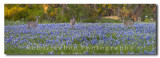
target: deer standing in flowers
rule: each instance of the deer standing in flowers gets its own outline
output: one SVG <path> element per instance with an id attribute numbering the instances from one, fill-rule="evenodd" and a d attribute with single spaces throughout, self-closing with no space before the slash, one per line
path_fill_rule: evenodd
<path id="1" fill-rule="evenodd" d="M 132 20 L 126 21 L 123 19 L 123 22 L 126 27 L 127 27 L 129 24 L 132 28 L 134 23 Z"/>
<path id="2" fill-rule="evenodd" d="M 74 27 L 75 22 L 75 18 L 76 17 L 72 16 L 74 18 L 70 20 L 71 27 Z"/>
<path id="3" fill-rule="evenodd" d="M 133 27 L 134 21 L 131 20 L 135 19 L 135 14 L 133 13 L 136 13 L 132 11 L 134 10 L 128 10 L 126 11 L 122 11 L 121 14 L 123 15 L 121 15 L 123 22 L 126 27 L 129 25 L 132 27 Z M 126 21 L 125 21 L 124 18 L 129 19 L 131 19 Z"/>
<path id="4" fill-rule="evenodd" d="M 37 21 L 33 22 L 28 22 L 27 30 L 28 29 L 31 27 L 34 27 L 35 28 L 38 24 L 38 19 L 41 17 L 39 16 L 35 16 L 37 20 Z"/>

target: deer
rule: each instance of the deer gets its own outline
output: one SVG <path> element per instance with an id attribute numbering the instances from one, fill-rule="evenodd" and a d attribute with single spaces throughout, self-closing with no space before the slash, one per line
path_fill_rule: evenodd
<path id="1" fill-rule="evenodd" d="M 33 22 L 28 22 L 27 25 L 28 23 L 27 29 L 31 28 L 29 27 L 34 27 L 35 30 L 35 28 L 38 24 L 38 19 L 41 17 L 39 16 L 35 16 L 37 20 L 37 21 Z"/>
<path id="2" fill-rule="evenodd" d="M 134 21 L 131 20 L 127 21 L 126 22 L 123 18 L 123 22 L 126 27 L 129 25 L 132 27 L 133 27 Z M 131 19 L 131 18 L 130 17 L 130 19 Z"/>
<path id="3" fill-rule="evenodd" d="M 129 24 L 131 27 L 133 27 L 135 17 L 136 18 L 138 17 L 136 16 L 135 16 L 134 12 L 135 14 L 134 10 L 129 10 L 129 12 L 127 13 L 122 12 L 122 14 L 124 14 L 122 17 L 123 22 L 126 28 Z M 124 18 L 130 19 L 126 21 L 125 21 Z"/>
<path id="4" fill-rule="evenodd" d="M 74 27 L 75 21 L 75 17 L 73 16 L 72 15 L 73 19 L 70 19 L 70 23 L 72 28 Z"/>

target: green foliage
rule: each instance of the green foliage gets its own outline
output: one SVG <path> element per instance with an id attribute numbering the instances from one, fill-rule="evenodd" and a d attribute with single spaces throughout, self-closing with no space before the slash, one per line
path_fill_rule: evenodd
<path id="1" fill-rule="evenodd" d="M 141 15 L 142 20 L 145 20 L 143 21 L 148 22 L 150 17 L 151 18 L 155 17 L 154 16 L 152 12 L 153 8 L 152 10 L 152 5 L 149 5 L 145 7 L 142 13 L 142 17 Z M 149 18 L 145 18 L 145 16 L 149 17 Z"/>
<path id="2" fill-rule="evenodd" d="M 147 18 L 143 21 L 146 22 L 151 22 L 151 19 Z"/>
<path id="3" fill-rule="evenodd" d="M 26 10 L 26 8 L 18 7 L 15 6 L 11 8 L 7 7 L 5 7 L 5 19 L 11 20 L 14 21 L 19 20 L 23 17 L 26 17 L 28 14 Z"/>
<path id="4" fill-rule="evenodd" d="M 41 16 L 39 20 L 40 23 L 48 22 L 51 23 L 55 22 L 58 23 L 70 22 L 70 19 L 72 19 L 72 16 L 75 16 L 77 22 L 89 22 L 93 23 L 100 22 L 111 22 L 115 23 L 120 22 L 119 20 L 115 20 L 109 19 L 108 20 L 102 19 L 106 16 L 117 16 L 121 17 L 126 16 L 124 17 L 129 17 L 128 15 L 131 11 L 136 9 L 136 5 L 120 4 L 119 5 L 113 4 L 81 4 L 50 4 L 47 8 L 47 13 L 45 13 L 44 4 L 5 4 L 5 19 L 9 21 L 26 21 L 24 22 L 30 21 L 34 21 L 36 20 L 35 16 Z M 143 22 L 145 20 L 146 22 L 145 17 L 146 15 L 151 18 L 155 17 L 152 12 L 153 6 L 157 6 L 152 4 L 148 5 L 146 4 L 144 8 L 141 17 Z M 119 12 L 117 11 L 120 10 Z M 154 19 L 153 21 L 155 21 Z M 124 13 L 121 13 L 122 12 Z"/>

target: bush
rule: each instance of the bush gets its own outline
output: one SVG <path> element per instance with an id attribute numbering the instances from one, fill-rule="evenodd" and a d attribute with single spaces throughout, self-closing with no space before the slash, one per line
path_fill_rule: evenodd
<path id="1" fill-rule="evenodd" d="M 150 22 L 152 20 L 148 18 L 147 18 L 143 21 L 146 22 Z"/>
<path id="2" fill-rule="evenodd" d="M 20 19 L 28 16 L 28 12 L 27 12 L 26 8 L 19 7 L 15 7 L 9 8 L 5 7 L 5 19 L 12 20 L 13 21 L 20 20 Z"/>

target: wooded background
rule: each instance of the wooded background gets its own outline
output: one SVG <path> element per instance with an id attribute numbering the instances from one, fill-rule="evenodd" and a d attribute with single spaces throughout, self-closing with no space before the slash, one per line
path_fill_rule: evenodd
<path id="1" fill-rule="evenodd" d="M 39 20 L 39 23 L 47 22 L 52 23 L 52 22 L 61 23 L 69 22 L 73 15 L 74 16 L 76 17 L 76 22 L 88 22 L 92 23 L 101 22 L 108 22 L 107 20 L 113 20 L 115 22 L 121 21 L 122 18 L 126 19 L 124 20 L 129 20 L 129 18 L 132 18 L 133 21 L 139 21 L 143 22 L 143 21 L 147 22 L 152 20 L 153 21 L 155 22 L 157 19 L 157 6 L 154 4 L 5 4 L 4 8 L 5 16 L 5 21 L 24 21 L 22 22 L 34 21 L 36 20 L 35 16 L 41 16 Z M 117 19 L 115 20 L 112 18 L 105 18 L 108 17 L 112 17 L 110 16 L 117 17 Z M 112 21 L 108 21 L 110 22 Z"/>

